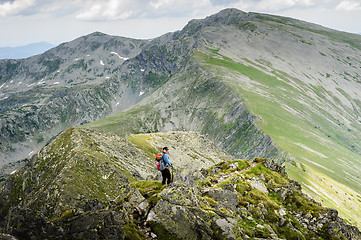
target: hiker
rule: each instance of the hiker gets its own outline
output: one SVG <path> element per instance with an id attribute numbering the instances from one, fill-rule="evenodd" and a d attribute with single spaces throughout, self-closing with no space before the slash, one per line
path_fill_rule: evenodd
<path id="1" fill-rule="evenodd" d="M 162 184 L 163 186 L 167 181 L 167 184 L 170 184 L 172 180 L 171 174 L 169 168 L 170 167 L 174 168 L 173 167 L 172 165 L 169 161 L 168 156 L 168 151 L 169 151 L 168 147 L 164 147 L 163 150 L 162 154 L 164 163 L 165 166 L 163 170 L 161 170 L 162 176 L 163 177 Z"/>

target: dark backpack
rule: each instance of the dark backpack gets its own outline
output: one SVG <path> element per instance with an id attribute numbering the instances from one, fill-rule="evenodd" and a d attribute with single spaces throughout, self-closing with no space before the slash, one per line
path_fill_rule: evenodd
<path id="1" fill-rule="evenodd" d="M 162 156 L 165 154 L 161 153 L 157 155 L 155 159 L 154 165 L 156 169 L 156 170 L 161 171 L 165 169 L 164 157 Z"/>

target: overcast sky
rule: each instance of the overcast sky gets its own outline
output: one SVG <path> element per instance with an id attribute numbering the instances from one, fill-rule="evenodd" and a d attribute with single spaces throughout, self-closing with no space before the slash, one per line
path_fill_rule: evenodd
<path id="1" fill-rule="evenodd" d="M 361 0 L 57 0 L 0 0 L 0 47 L 25 45 L 31 43 L 45 41 L 56 45 L 96 31 L 102 32 L 107 34 L 144 39 L 156 37 L 167 32 L 171 32 L 182 29 L 190 19 L 202 18 L 218 12 L 223 9 L 233 7 L 248 12 L 258 12 L 291 17 L 319 24 L 334 29 L 355 33 L 361 33 Z"/>

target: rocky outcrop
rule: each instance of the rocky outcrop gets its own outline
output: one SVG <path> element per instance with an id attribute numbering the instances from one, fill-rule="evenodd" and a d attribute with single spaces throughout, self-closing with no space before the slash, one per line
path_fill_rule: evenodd
<path id="1" fill-rule="evenodd" d="M 176 177 L 174 182 L 167 186 L 162 186 L 160 182 L 155 180 L 134 180 L 130 182 L 123 181 L 119 188 L 117 197 L 111 201 L 80 197 L 72 207 L 65 210 L 57 217 L 52 217 L 41 210 L 35 210 L 33 206 L 26 207 L 22 205 L 10 207 L 2 224 L 3 236 L 9 237 L 14 236 L 19 239 L 124 239 L 239 239 L 318 239 L 361 239 L 361 232 L 355 227 L 345 224 L 343 220 L 339 218 L 336 210 L 325 208 L 301 193 L 299 185 L 287 178 L 283 169 L 271 160 L 267 159 L 257 159 L 252 162 L 245 160 L 235 160 L 220 162 L 210 168 L 192 171 L 184 177 Z M 286 194 L 280 189 L 289 189 Z M 273 171 L 266 166 L 280 171 Z M 252 183 L 258 181 L 258 186 Z"/>

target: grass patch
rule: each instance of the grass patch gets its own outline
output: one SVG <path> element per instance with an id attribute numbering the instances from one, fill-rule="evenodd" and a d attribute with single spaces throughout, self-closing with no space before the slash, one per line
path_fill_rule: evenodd
<path id="1" fill-rule="evenodd" d="M 325 207 L 320 206 L 308 200 L 308 198 L 302 195 L 302 193 L 298 191 L 294 191 L 292 195 L 287 196 L 286 200 L 285 198 L 285 203 L 286 207 L 290 210 L 297 211 L 301 211 L 305 213 L 310 213 L 314 216 L 318 216 L 318 214 L 324 211 L 325 211 Z"/>
<path id="2" fill-rule="evenodd" d="M 139 134 L 135 135 L 131 135 L 125 139 L 127 140 L 134 144 L 138 148 L 144 152 L 150 159 L 154 159 L 157 154 L 159 153 L 159 149 L 158 149 L 150 144 L 151 141 L 152 143 L 153 138 L 152 136 L 145 134 Z"/>
<path id="3" fill-rule="evenodd" d="M 125 239 L 140 240 L 142 240 L 146 238 L 146 237 L 142 232 L 138 230 L 138 228 L 136 224 L 131 224 L 123 227 L 124 231 L 126 236 Z"/>
<path id="4" fill-rule="evenodd" d="M 162 191 L 166 186 L 167 185 L 161 185 L 163 184 L 159 181 L 151 180 L 142 180 L 138 181 L 135 181 L 131 183 L 130 184 L 131 187 L 136 188 L 137 188 L 142 195 L 146 198 L 151 206 L 155 206 L 156 204 L 160 199 L 158 196 L 158 193 Z"/>
<path id="5" fill-rule="evenodd" d="M 248 191 L 252 190 L 252 188 L 250 184 L 246 181 L 238 181 L 236 185 L 236 190 L 239 194 L 240 196 L 244 196 Z"/>
<path id="6" fill-rule="evenodd" d="M 264 14 L 260 14 L 256 16 L 258 19 L 263 20 L 274 22 L 281 24 L 287 25 L 303 30 L 322 35 L 327 37 L 334 41 L 346 43 L 355 48 L 361 50 L 361 42 L 360 38 L 357 34 L 353 34 L 334 30 L 324 28 L 316 27 L 316 25 L 313 25 L 315 27 L 311 27 L 312 25 L 303 23 L 302 21 L 296 20 L 291 18 L 269 15 Z"/>
<path id="7" fill-rule="evenodd" d="M 130 183 L 130 186 L 134 188 L 137 188 L 142 195 L 150 197 L 151 196 L 158 193 L 166 187 L 159 181 L 153 180 L 141 180 L 139 181 L 135 181 Z"/>
<path id="8" fill-rule="evenodd" d="M 144 123 L 139 117 L 140 116 L 145 115 L 150 112 L 154 108 L 150 105 L 144 105 L 140 106 L 136 106 L 131 108 L 102 119 L 80 126 L 86 128 L 91 128 L 99 130 L 116 134 L 122 137 L 129 136 L 127 135 L 140 133 L 138 129 L 143 129 Z M 154 117 L 158 117 L 155 112 L 152 116 Z"/>
<path id="9" fill-rule="evenodd" d="M 212 207 L 216 207 L 217 205 L 217 201 L 212 198 L 208 196 L 203 196 L 203 199 L 207 201 L 208 204 Z"/>
<path id="10" fill-rule="evenodd" d="M 241 170 L 243 170 L 249 167 L 250 166 L 250 162 L 247 158 L 246 160 L 243 160 L 237 161 L 238 165 L 238 169 Z"/>

